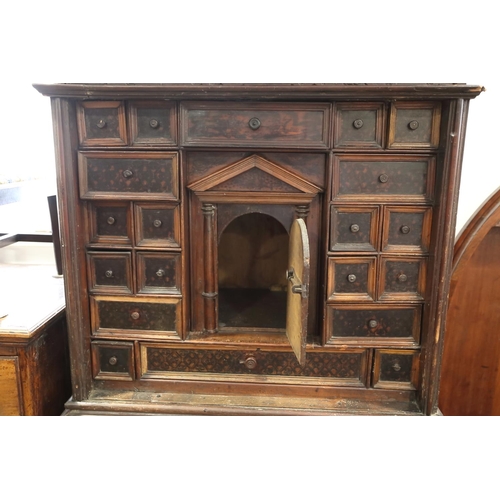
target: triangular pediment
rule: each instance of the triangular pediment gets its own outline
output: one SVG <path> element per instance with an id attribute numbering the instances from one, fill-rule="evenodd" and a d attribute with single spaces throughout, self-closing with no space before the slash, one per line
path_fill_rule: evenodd
<path id="1" fill-rule="evenodd" d="M 258 155 L 253 155 L 228 166 L 188 186 L 189 189 L 195 192 L 201 192 L 219 190 L 232 190 L 232 189 L 253 191 L 286 192 L 293 192 L 313 194 L 320 193 L 322 189 L 278 165 Z M 243 190 L 241 186 L 246 186 Z"/>

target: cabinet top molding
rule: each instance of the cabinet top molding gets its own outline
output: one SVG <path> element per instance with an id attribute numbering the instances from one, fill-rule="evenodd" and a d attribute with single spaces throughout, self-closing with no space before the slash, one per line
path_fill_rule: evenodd
<path id="1" fill-rule="evenodd" d="M 144 84 L 133 83 L 129 84 L 120 83 L 106 84 L 61 83 L 63 84 L 33 84 L 34 88 L 44 95 L 54 97 L 88 99 L 124 98 L 122 99 L 145 98 L 186 99 L 194 98 L 213 99 L 233 98 L 238 99 L 271 99 L 276 100 L 297 98 L 314 100 L 323 99 L 372 99 L 376 98 L 395 99 L 413 99 L 474 98 L 486 89 L 481 86 L 458 83 L 374 84 L 351 83 L 347 84 L 328 83 L 314 84 L 309 83 L 285 84 L 270 84 L 195 83 L 163 84 L 156 83 Z"/>

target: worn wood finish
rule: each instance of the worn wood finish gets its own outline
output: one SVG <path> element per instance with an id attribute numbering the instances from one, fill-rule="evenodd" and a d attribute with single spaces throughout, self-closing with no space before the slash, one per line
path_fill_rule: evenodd
<path id="1" fill-rule="evenodd" d="M 42 93 L 53 96 L 59 110 L 55 115 L 60 190 L 66 212 L 62 228 L 65 244 L 75 396 L 66 408 L 73 413 L 202 413 L 201 400 L 212 414 L 328 414 L 349 413 L 436 414 L 443 332 L 451 265 L 451 250 L 468 103 L 484 89 L 461 84 L 378 85 L 242 84 L 106 85 L 62 84 L 35 86 Z M 305 228 L 310 244 L 309 306 L 302 308 L 279 302 L 284 239 L 295 220 Z M 105 111 L 125 109 L 124 144 L 102 144 L 105 132 L 92 131 L 94 144 L 78 144 L 76 109 L 95 110 L 110 102 L 117 103 Z M 293 352 L 279 320 L 283 307 L 296 324 L 307 324 L 307 338 L 301 337 L 295 376 L 289 375 L 279 363 L 292 367 Z M 122 254 L 122 268 L 111 272 L 124 274 L 128 289 L 102 286 L 101 254 Z M 328 373 L 328 359 L 361 359 L 362 363 L 349 389 Z M 260 228 L 261 214 L 285 230 L 278 249 Z M 253 312 L 250 317 L 237 318 L 237 301 Z M 89 178 L 88 159 L 105 163 Z M 250 260 L 247 253 L 268 248 L 271 254 Z M 171 157 L 173 167 L 162 171 L 158 162 Z M 186 394 L 201 398 L 187 403 Z"/>

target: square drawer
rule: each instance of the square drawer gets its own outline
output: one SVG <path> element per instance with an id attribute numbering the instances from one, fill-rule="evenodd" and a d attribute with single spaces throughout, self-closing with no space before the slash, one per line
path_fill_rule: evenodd
<path id="1" fill-rule="evenodd" d="M 379 232 L 379 208 L 374 206 L 356 207 L 351 207 L 331 206 L 330 217 L 330 236 L 329 251 L 344 251 L 348 252 L 357 251 L 365 251 L 372 252 L 378 250 L 379 242 L 378 236 Z"/>
<path id="2" fill-rule="evenodd" d="M 130 133 L 131 146 L 172 146 L 177 144 L 177 121 L 176 106 L 175 102 L 163 101 L 130 101 L 128 104 L 128 110 Z"/>
<path id="3" fill-rule="evenodd" d="M 373 301 L 375 296 L 376 257 L 354 258 L 348 257 L 328 258 L 328 276 L 327 301 Z"/>
<path id="4" fill-rule="evenodd" d="M 96 296 L 90 298 L 92 328 L 94 336 L 99 336 L 127 338 L 179 338 L 182 331 L 181 298 L 166 298 L 144 299 L 132 297 L 114 297 Z"/>
<path id="5" fill-rule="evenodd" d="M 364 344 L 369 345 L 374 344 L 382 346 L 403 345 L 417 345 L 420 337 L 421 306 L 405 305 L 394 305 L 390 307 L 383 305 L 374 304 L 368 307 L 363 305 L 351 305 L 327 306 L 326 335 L 327 344 Z"/>
<path id="6" fill-rule="evenodd" d="M 433 200 L 434 187 L 435 158 L 431 156 L 402 156 L 362 155 L 336 154 L 334 158 L 334 169 L 332 194 L 333 200 L 366 201 L 409 201 L 416 202 L 429 201 Z"/>
<path id="7" fill-rule="evenodd" d="M 181 295 L 181 256 L 179 253 L 147 252 L 137 252 L 136 256 L 137 260 L 137 269 L 138 293 L 149 294 Z"/>
<path id="8" fill-rule="evenodd" d="M 141 200 L 145 199 L 158 200 L 179 200 L 178 154 L 173 152 L 79 152 L 78 157 L 78 162 L 80 186 L 80 195 L 82 199 L 98 199 Z"/>
<path id="9" fill-rule="evenodd" d="M 372 385 L 374 388 L 387 389 L 417 389 L 418 385 L 420 351 L 388 349 L 375 349 Z"/>
<path id="10" fill-rule="evenodd" d="M 79 140 L 81 146 L 85 147 L 108 146 L 123 146 L 127 145 L 127 139 L 125 113 L 125 107 L 123 101 L 85 101 L 77 104 L 77 120 Z"/>
<path id="11" fill-rule="evenodd" d="M 180 205 L 175 206 L 160 204 L 135 204 L 136 246 L 142 246 L 157 247 L 180 248 Z"/>
<path id="12" fill-rule="evenodd" d="M 384 127 L 384 112 L 385 108 L 384 103 L 361 103 L 337 103 L 335 107 L 334 124 L 334 148 L 360 148 L 383 149 Z"/>
<path id="13" fill-rule="evenodd" d="M 95 341 L 91 343 L 92 355 L 92 369 L 94 379 L 109 380 L 135 380 L 135 365 L 134 348 L 133 343 L 127 342 L 115 342 Z"/>
<path id="14" fill-rule="evenodd" d="M 330 104 L 310 103 L 264 103 L 232 102 L 225 103 L 213 102 L 186 102 L 181 104 L 181 144 L 187 146 L 211 146 L 216 145 L 253 147 L 254 146 L 325 149 L 329 146 L 328 142 L 330 126 Z"/>
<path id="15" fill-rule="evenodd" d="M 87 256 L 88 266 L 89 291 L 97 293 L 124 294 L 133 294 L 133 288 L 132 260 L 130 252 L 88 252 Z"/>
<path id="16" fill-rule="evenodd" d="M 394 207 L 386 206 L 384 210 L 382 237 L 382 250 L 385 252 L 410 252 L 427 253 L 429 249 L 431 233 L 432 211 L 431 207 Z"/>
<path id="17" fill-rule="evenodd" d="M 382 257 L 380 263 L 378 299 L 382 301 L 389 300 L 416 300 L 420 301 L 424 300 L 426 277 L 427 263 L 427 259 L 423 258 L 401 257 Z"/>
<path id="18" fill-rule="evenodd" d="M 87 204 L 87 213 L 89 237 L 89 243 L 93 245 L 118 245 L 131 246 L 133 241 L 133 225 L 131 204 L 127 202 L 96 202 Z"/>
<path id="19" fill-rule="evenodd" d="M 437 148 L 439 145 L 439 133 L 441 113 L 441 103 L 433 101 L 429 102 L 394 102 L 391 106 L 389 130 L 388 147 L 394 149 Z"/>

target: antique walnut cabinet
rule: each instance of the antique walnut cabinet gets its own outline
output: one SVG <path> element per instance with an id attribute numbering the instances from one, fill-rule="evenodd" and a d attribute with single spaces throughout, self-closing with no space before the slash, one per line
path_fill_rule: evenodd
<path id="1" fill-rule="evenodd" d="M 34 86 L 52 99 L 73 391 L 65 409 L 68 414 L 372 414 L 429 415 L 438 413 L 437 400 L 459 181 L 469 101 L 482 91 L 482 87 L 460 84 L 58 84 Z"/>

